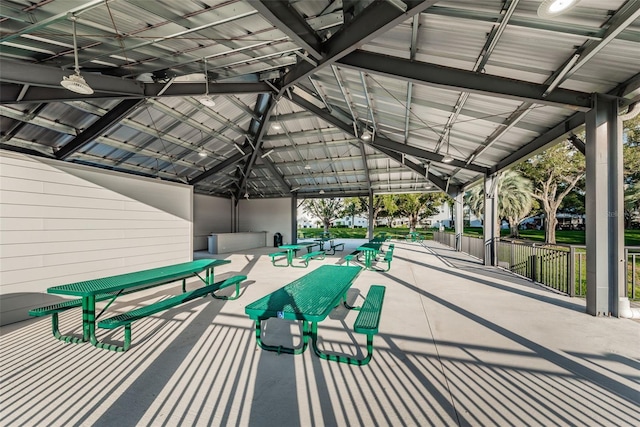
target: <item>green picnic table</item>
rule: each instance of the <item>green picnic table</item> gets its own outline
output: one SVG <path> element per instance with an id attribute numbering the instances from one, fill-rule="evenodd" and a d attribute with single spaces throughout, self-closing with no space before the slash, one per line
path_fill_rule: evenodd
<path id="1" fill-rule="evenodd" d="M 301 244 L 282 245 L 277 248 L 286 250 L 286 257 L 287 259 L 286 266 L 292 266 L 294 257 L 296 251 L 305 248 L 307 248 L 314 245 L 311 243 L 299 243 Z"/>
<path id="2" fill-rule="evenodd" d="M 373 262 L 380 251 L 381 247 L 382 247 L 382 243 L 369 242 L 363 244 L 356 249 L 364 253 L 365 261 L 365 268 L 369 270 L 373 270 Z"/>
<path id="3" fill-rule="evenodd" d="M 246 306 L 244 311 L 255 323 L 257 345 L 265 350 L 280 353 L 301 354 L 307 349 L 310 336 L 315 355 L 323 359 L 359 365 L 367 364 L 371 358 L 373 350 L 373 335 L 378 332 L 378 325 L 384 292 L 384 287 L 375 285 L 371 287 L 374 295 L 366 298 L 354 326 L 354 332 L 367 334 L 367 342 L 368 356 L 362 359 L 327 353 L 318 348 L 317 327 L 341 301 L 350 309 L 359 309 L 346 304 L 346 293 L 361 271 L 361 267 L 355 266 L 322 265 L 309 273 Z M 289 319 L 302 322 L 302 344 L 296 348 L 265 344 L 262 340 L 262 322 L 271 318 Z"/>
<path id="4" fill-rule="evenodd" d="M 423 239 L 420 233 L 414 231 L 409 233 L 405 236 L 405 240 L 407 241 L 416 242 L 422 242 Z"/>
<path id="5" fill-rule="evenodd" d="M 150 287 L 166 284 L 179 280 L 183 280 L 183 291 L 185 291 L 186 279 L 197 276 L 207 285 L 214 285 L 214 267 L 230 263 L 230 260 L 204 259 L 140 271 L 69 284 L 51 287 L 47 289 L 47 293 L 80 297 L 82 301 L 82 324 L 83 334 L 82 338 L 71 336 L 57 336 L 63 341 L 76 343 L 89 341 L 96 347 L 119 351 L 125 351 L 121 349 L 116 350 L 114 345 L 99 342 L 95 336 L 96 326 L 96 302 L 96 298 L 104 299 L 103 296 L 112 294 L 111 302 L 103 309 L 103 313 L 115 298 L 122 294 L 137 288 L 146 289 Z M 53 319 L 54 336 L 57 331 L 57 312 Z M 199 274 L 204 272 L 204 278 Z M 29 313 L 33 315 L 39 314 Z"/>

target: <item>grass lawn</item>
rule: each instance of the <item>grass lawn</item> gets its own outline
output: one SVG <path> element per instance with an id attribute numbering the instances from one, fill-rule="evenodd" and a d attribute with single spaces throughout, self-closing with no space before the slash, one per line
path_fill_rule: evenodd
<path id="1" fill-rule="evenodd" d="M 354 238 L 363 239 L 367 238 L 367 228 L 330 228 L 329 230 L 331 234 L 337 238 Z M 393 228 L 387 227 L 376 227 L 374 230 L 374 234 L 378 234 L 383 232 L 397 238 L 404 238 L 405 235 L 409 233 L 409 229 L 405 227 L 397 227 Z M 322 228 L 307 228 L 303 229 L 298 229 L 298 238 L 306 237 L 307 238 L 318 236 L 324 231 Z M 427 239 L 433 239 L 433 229 L 418 229 L 417 231 Z"/>
<path id="2" fill-rule="evenodd" d="M 579 245 L 585 245 L 585 231 L 562 231 L 560 230 L 556 232 L 556 239 L 558 244 Z M 337 238 L 358 238 L 363 239 L 367 237 L 367 228 L 330 228 L 330 232 Z M 538 242 L 544 242 L 544 230 L 520 230 L 520 237 L 523 239 Z M 625 246 L 640 246 L 640 229 L 630 229 L 625 231 Z M 373 234 L 384 232 L 393 236 L 402 237 L 409 233 L 409 228 L 394 227 L 396 228 L 384 227 L 376 227 Z M 320 235 L 324 230 L 321 228 L 307 228 L 305 229 L 298 229 L 298 235 L 300 239 L 304 236 L 311 237 Z M 475 237 L 482 237 L 483 231 L 481 227 L 464 227 L 464 235 Z M 434 229 L 418 229 L 417 231 L 427 239 L 432 239 L 433 235 Z M 506 238 L 509 234 L 509 230 L 501 230 L 501 235 Z M 449 232 L 453 232 L 453 229 L 445 229 Z"/>
<path id="3" fill-rule="evenodd" d="M 556 233 L 556 241 L 558 244 L 581 245 L 585 245 L 586 244 L 584 231 L 566 231 L 558 230 Z M 538 242 L 544 242 L 544 230 L 520 230 L 520 238 L 527 240 Z M 625 230 L 625 246 L 640 246 L 640 230 L 636 229 Z M 481 227 L 470 227 L 464 229 L 464 234 L 470 236 L 481 237 L 483 232 Z M 501 230 L 501 234 L 504 238 L 509 235 L 509 230 Z"/>

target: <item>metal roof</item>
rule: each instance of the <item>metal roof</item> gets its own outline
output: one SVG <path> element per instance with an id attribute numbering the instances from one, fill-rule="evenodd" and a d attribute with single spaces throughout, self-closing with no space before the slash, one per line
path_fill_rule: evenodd
<path id="1" fill-rule="evenodd" d="M 451 195 L 484 176 L 506 168 L 579 129 L 595 92 L 618 97 L 621 108 L 640 100 L 640 0 L 583 0 L 563 14 L 552 18 L 537 16 L 541 0 L 357 1 L 352 0 L 286 1 L 157 1 L 137 0 L 49 1 L 3 0 L 0 9 L 0 147 L 114 170 L 192 184 L 196 192 L 229 197 L 282 197 L 293 193 L 307 197 L 353 196 L 374 193 L 447 190 Z M 61 87 L 60 80 L 74 72 L 73 19 L 76 26 L 79 72 L 95 93 L 82 96 Z M 206 92 L 216 103 L 206 107 L 198 101 Z M 442 162 L 448 154 L 455 159 L 449 163 Z"/>

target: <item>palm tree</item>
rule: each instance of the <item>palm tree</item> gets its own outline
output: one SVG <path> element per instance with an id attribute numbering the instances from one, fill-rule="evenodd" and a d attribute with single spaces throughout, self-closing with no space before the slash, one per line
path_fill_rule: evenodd
<path id="1" fill-rule="evenodd" d="M 532 184 L 530 180 L 524 177 L 518 172 L 514 170 L 509 170 L 501 175 L 498 180 L 498 219 L 505 218 L 509 223 L 511 236 L 519 236 L 518 226 L 531 210 L 533 202 L 532 189 Z M 469 190 L 465 195 L 465 201 L 472 213 L 479 218 L 483 218 L 484 208 L 484 190 L 483 185 L 477 185 Z"/>
<path id="2" fill-rule="evenodd" d="M 354 228 L 355 215 L 361 213 L 361 209 L 358 202 L 358 198 L 349 198 L 344 200 L 344 208 L 343 212 L 351 218 L 351 223 L 350 228 Z"/>

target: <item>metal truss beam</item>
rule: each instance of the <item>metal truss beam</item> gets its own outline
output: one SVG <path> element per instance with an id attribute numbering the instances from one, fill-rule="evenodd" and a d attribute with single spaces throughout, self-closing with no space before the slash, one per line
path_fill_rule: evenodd
<path id="1" fill-rule="evenodd" d="M 264 0 L 259 1 L 251 0 L 250 3 L 262 16 L 290 38 L 299 46 L 307 52 L 317 60 L 321 59 L 322 55 L 320 51 L 321 41 L 315 32 L 291 5 L 288 1 Z"/>
<path id="2" fill-rule="evenodd" d="M 458 91 L 464 91 L 505 98 L 575 109 L 586 111 L 591 107 L 591 95 L 587 93 L 558 88 L 544 97 L 546 85 L 538 84 L 485 74 L 428 63 L 421 63 L 396 57 L 358 50 L 346 55 L 337 62 L 342 66 L 361 71 L 365 71 L 420 84 Z"/>
<path id="3" fill-rule="evenodd" d="M 121 102 L 70 141 L 66 144 L 56 153 L 56 157 L 63 160 L 92 141 L 98 136 L 113 126 L 128 115 L 144 102 L 144 100 L 136 99 L 132 100 L 128 99 Z"/>

